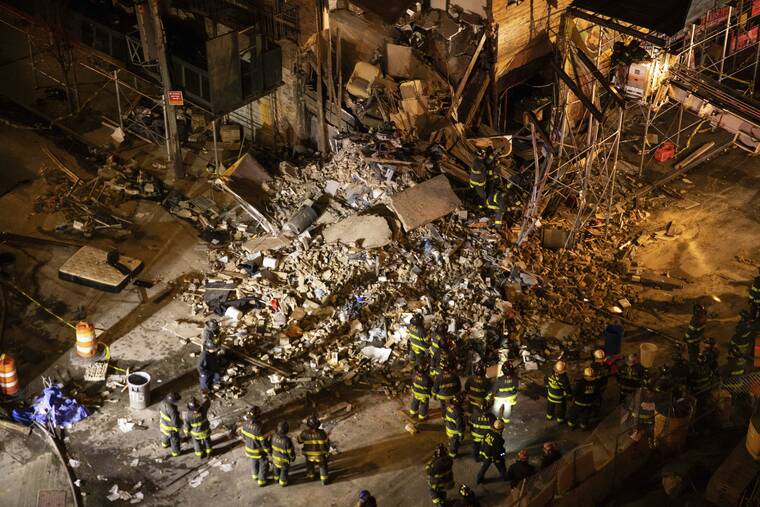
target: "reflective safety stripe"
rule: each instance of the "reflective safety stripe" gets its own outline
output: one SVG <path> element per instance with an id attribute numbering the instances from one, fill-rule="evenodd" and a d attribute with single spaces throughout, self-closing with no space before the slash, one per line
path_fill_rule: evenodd
<path id="1" fill-rule="evenodd" d="M 470 179 L 469 181 L 469 185 L 472 187 L 482 187 L 486 185 L 486 182 L 484 181 L 481 182 Z"/>
<path id="2" fill-rule="evenodd" d="M 413 395 L 414 398 L 418 400 L 423 401 L 429 400 L 430 396 L 431 395 L 416 393 L 418 392 L 414 392 Z"/>
<path id="3" fill-rule="evenodd" d="M 323 445 L 327 443 L 327 441 L 325 440 L 305 440 L 303 443 L 303 444 L 308 445 Z"/>
<path id="4" fill-rule="evenodd" d="M 413 387 L 417 388 L 424 392 L 427 392 L 431 389 L 427 386 L 424 386 L 419 384 L 415 382 L 414 384 L 413 382 Z"/>
<path id="5" fill-rule="evenodd" d="M 449 438 L 455 436 L 463 436 L 463 433 L 457 430 L 446 428 L 446 433 Z"/>

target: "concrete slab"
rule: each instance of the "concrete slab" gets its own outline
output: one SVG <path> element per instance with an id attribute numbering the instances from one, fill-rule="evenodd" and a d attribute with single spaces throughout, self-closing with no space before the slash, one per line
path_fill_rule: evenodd
<path id="1" fill-rule="evenodd" d="M 446 176 L 440 175 L 397 194 L 392 197 L 392 208 L 399 218 L 405 230 L 409 231 L 433 221 L 450 213 L 463 204 L 453 191 Z"/>
<path id="2" fill-rule="evenodd" d="M 374 215 L 356 215 L 347 218 L 335 224 L 328 227 L 323 233 L 323 237 L 326 243 L 340 243 L 351 246 L 358 244 L 364 248 L 368 249 L 381 247 L 390 243 L 392 234 L 387 222 L 385 218 Z"/>
<path id="3" fill-rule="evenodd" d="M 262 236 L 250 240 L 243 244 L 243 248 L 252 253 L 270 251 L 268 250 L 276 251 L 286 246 L 291 242 L 284 238 L 272 236 Z"/>

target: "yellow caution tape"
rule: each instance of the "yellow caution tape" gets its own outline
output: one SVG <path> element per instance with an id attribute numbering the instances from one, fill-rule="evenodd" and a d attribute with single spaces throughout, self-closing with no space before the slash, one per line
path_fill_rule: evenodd
<path id="1" fill-rule="evenodd" d="M 76 326 L 56 314 L 51 310 L 21 289 L 15 285 L 9 283 L 9 285 L 39 307 L 44 311 L 64 324 L 69 327 L 76 330 Z"/>

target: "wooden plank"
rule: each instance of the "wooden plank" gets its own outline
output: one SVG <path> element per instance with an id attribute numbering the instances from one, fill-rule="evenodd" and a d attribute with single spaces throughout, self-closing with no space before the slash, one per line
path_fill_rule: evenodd
<path id="1" fill-rule="evenodd" d="M 485 44 L 488 33 L 484 33 L 481 38 L 477 47 L 471 59 L 452 99 L 451 108 L 450 106 L 449 115 L 453 114 L 458 109 L 462 94 L 483 48 Z"/>
<path id="2" fill-rule="evenodd" d="M 46 146 L 42 148 L 43 153 L 45 153 L 58 169 L 62 171 L 75 185 L 81 181 L 79 177 L 65 166 L 58 157 L 51 152 Z"/>
<path id="3" fill-rule="evenodd" d="M 469 110 L 466 117 L 464 124 L 469 127 L 472 123 L 475 117 L 477 112 L 480 110 L 480 106 L 487 90 L 491 82 L 490 75 L 487 75 L 482 84 L 476 96 L 474 101 Z"/>

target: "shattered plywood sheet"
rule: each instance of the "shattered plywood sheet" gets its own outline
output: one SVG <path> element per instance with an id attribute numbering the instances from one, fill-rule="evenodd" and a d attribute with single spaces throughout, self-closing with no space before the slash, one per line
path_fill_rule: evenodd
<path id="1" fill-rule="evenodd" d="M 393 196 L 391 201 L 393 210 L 399 218 L 406 231 L 410 231 L 449 214 L 462 204 L 452 189 L 446 176 L 440 175 Z"/>
<path id="2" fill-rule="evenodd" d="M 386 46 L 387 58 L 387 69 L 388 75 L 395 77 L 408 79 L 414 76 L 416 60 L 411 47 L 388 43 Z"/>
<path id="3" fill-rule="evenodd" d="M 340 243 L 351 246 L 358 244 L 362 247 L 366 249 L 376 248 L 384 246 L 391 242 L 391 231 L 385 218 L 374 215 L 354 215 L 328 227 L 323 233 L 323 237 L 326 243 Z"/>

